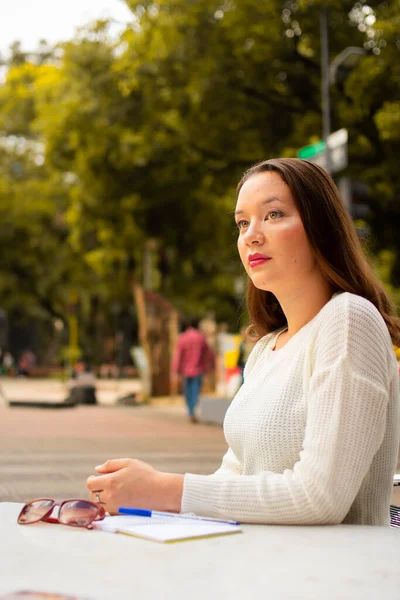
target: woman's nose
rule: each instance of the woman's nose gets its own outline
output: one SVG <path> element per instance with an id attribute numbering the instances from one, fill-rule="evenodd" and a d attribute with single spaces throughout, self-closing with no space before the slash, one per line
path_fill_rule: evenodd
<path id="1" fill-rule="evenodd" d="M 244 236 L 245 238 L 245 242 L 250 245 L 251 244 L 259 244 L 263 242 L 264 240 L 264 236 L 259 225 L 259 224 L 253 222 L 249 224 L 248 228 L 247 228 Z"/>

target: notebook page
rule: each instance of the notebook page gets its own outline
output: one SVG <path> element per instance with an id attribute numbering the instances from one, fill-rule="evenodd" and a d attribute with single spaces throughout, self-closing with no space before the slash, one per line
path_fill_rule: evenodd
<path id="1" fill-rule="evenodd" d="M 176 517 L 154 516 L 150 517 L 124 516 L 108 516 L 102 521 L 93 524 L 95 528 L 103 531 L 124 533 L 159 542 L 168 542 L 218 535 L 224 535 L 242 531 L 240 526 L 209 521 L 193 520 Z"/>

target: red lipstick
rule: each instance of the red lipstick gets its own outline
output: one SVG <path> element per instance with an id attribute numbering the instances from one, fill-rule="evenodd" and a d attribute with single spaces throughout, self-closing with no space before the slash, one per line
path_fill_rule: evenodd
<path id="1" fill-rule="evenodd" d="M 268 256 L 260 253 L 256 253 L 254 254 L 250 254 L 248 258 L 249 264 L 252 268 L 256 267 L 263 264 L 268 261 L 272 258 Z"/>

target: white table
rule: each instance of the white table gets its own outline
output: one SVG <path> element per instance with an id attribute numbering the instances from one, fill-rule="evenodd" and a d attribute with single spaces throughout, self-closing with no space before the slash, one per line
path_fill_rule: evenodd
<path id="1" fill-rule="evenodd" d="M 24 589 L 73 594 L 93 600 L 207 600 L 211 599 L 324 600 L 400 600 L 400 531 L 389 527 L 343 526 L 309 527 L 244 526 L 244 532 L 230 536 L 167 544 L 160 544 L 123 535 L 42 523 L 26 526 L 16 525 L 16 518 L 22 505 L 14 503 L 0 503 L 0 593 Z"/>

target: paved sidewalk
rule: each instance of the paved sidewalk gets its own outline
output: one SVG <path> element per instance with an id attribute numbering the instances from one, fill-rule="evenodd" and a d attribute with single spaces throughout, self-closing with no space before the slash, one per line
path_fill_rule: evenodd
<path id="1" fill-rule="evenodd" d="M 183 404 L 176 399 L 173 403 L 132 407 L 79 406 L 64 409 L 8 407 L 0 403 L 0 501 L 24 501 L 38 497 L 86 497 L 85 479 L 94 472 L 94 466 L 110 458 L 130 456 L 147 461 L 159 469 L 170 472 L 193 472 L 205 474 L 212 473 L 219 465 L 226 448 L 222 429 L 216 426 L 194 425 L 188 422 Z"/>

